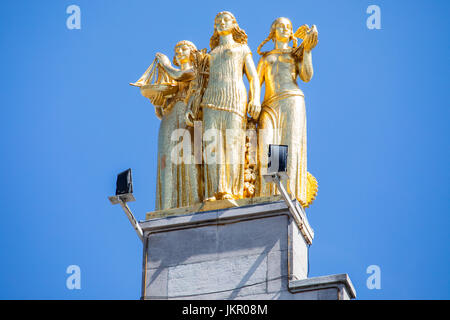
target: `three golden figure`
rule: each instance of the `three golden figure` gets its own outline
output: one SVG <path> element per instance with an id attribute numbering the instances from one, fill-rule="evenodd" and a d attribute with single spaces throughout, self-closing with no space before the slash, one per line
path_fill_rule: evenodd
<path id="1" fill-rule="evenodd" d="M 278 194 L 276 187 L 262 178 L 267 169 L 269 144 L 288 145 L 289 149 L 287 168 L 288 180 L 284 182 L 288 192 L 306 208 L 314 199 L 317 192 L 317 181 L 307 171 L 306 136 L 306 117 L 304 96 L 297 83 L 297 77 L 306 82 L 310 81 L 313 75 L 311 52 L 318 42 L 318 33 L 316 27 L 303 25 L 294 33 L 291 21 L 286 18 L 278 18 L 272 23 L 268 37 L 261 44 L 256 51 L 262 56 L 257 67 L 255 67 L 245 31 L 241 29 L 232 13 L 225 11 L 217 14 L 214 21 L 214 31 L 210 41 L 211 51 L 207 53 L 206 49 L 199 51 L 193 43 L 185 40 L 176 43 L 173 64 L 180 69 L 173 67 L 168 57 L 160 53 L 156 54 L 155 60 L 140 79 L 131 85 L 139 86 L 143 95 L 150 99 L 161 122 L 158 139 L 158 159 L 157 190 L 155 210 L 188 207 L 203 201 L 271 196 Z M 262 53 L 261 48 L 271 39 L 274 43 L 274 49 Z M 265 85 L 264 103 L 260 104 L 260 91 Z M 248 80 L 249 86 L 248 95 L 244 82 L 244 74 Z M 303 40 L 298 47 L 297 37 Z"/>

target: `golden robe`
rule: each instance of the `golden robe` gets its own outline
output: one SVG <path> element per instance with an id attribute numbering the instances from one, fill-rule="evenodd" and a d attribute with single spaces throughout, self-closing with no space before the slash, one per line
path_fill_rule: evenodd
<path id="1" fill-rule="evenodd" d="M 186 125 L 185 116 L 187 108 L 185 101 L 184 101 L 188 87 L 187 83 L 179 82 L 179 90 L 175 97 L 166 100 L 162 108 L 161 121 L 158 137 L 158 156 L 157 175 L 156 198 L 155 210 L 161 210 L 173 208 L 189 206 L 202 201 L 203 195 L 201 176 L 201 168 L 200 164 L 195 164 L 193 157 L 193 138 L 194 140 L 193 128 Z M 179 147 L 184 144 L 182 142 L 191 147 L 186 150 Z M 185 129 L 190 134 L 179 137 Z M 190 159 L 185 162 L 184 159 Z"/>
<path id="2" fill-rule="evenodd" d="M 205 199 L 212 198 L 220 199 L 224 196 L 235 198 L 242 198 L 244 190 L 245 133 L 247 106 L 247 94 L 243 79 L 245 57 L 251 52 L 247 45 L 235 43 L 231 45 L 220 45 L 210 52 L 209 77 L 208 84 L 202 100 L 203 118 L 204 158 L 204 181 Z"/>
<path id="3" fill-rule="evenodd" d="M 266 196 L 278 194 L 276 186 L 272 183 L 266 183 L 262 176 L 267 170 L 269 144 L 277 144 L 288 145 L 287 172 L 289 179 L 283 182 L 289 194 L 303 205 L 307 204 L 307 163 L 306 112 L 303 92 L 298 87 L 296 79 L 300 72 L 298 63 L 291 50 L 273 50 L 263 56 L 258 66 L 258 72 L 261 78 L 266 84 L 266 92 L 258 124 L 258 139 L 259 177 L 257 183 L 258 196 Z M 312 65 L 308 65 L 308 67 L 312 70 Z"/>

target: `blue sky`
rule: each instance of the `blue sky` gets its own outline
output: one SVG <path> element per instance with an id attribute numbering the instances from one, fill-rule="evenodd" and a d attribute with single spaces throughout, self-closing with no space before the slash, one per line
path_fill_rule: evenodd
<path id="1" fill-rule="evenodd" d="M 129 82 L 137 80 L 159 51 L 172 57 L 176 41 L 190 39 L 200 48 L 208 47 L 215 13 L 225 10 L 232 11 L 246 33 L 257 64 L 256 46 L 267 36 L 271 22 L 279 16 L 289 17 L 296 28 L 304 23 L 318 25 L 319 43 L 313 52 L 315 75 L 310 83 L 300 85 L 306 96 L 308 131 L 308 169 L 319 180 L 319 195 L 307 214 L 316 234 L 310 253 L 310 276 L 349 273 L 360 299 L 450 299 L 449 130 L 448 82 L 450 49 L 448 42 L 450 1 L 366 1 L 362 0 L 261 2 L 257 1 L 228 1 L 222 5 L 212 1 L 152 1 L 60 0 L 56 1 L 3 1 L 0 9 L 1 75 L 0 176 L 2 180 L 0 238 L 0 299 L 138 299 L 140 295 L 142 246 L 119 206 L 111 206 L 106 196 L 114 194 L 116 173 L 132 167 L 136 202 L 129 205 L 139 220 L 154 208 L 158 121 L 151 105 Z M 81 267 L 81 290 L 67 290 L 66 285 L 66 267 L 74 264 Z M 71 3 L 81 7 L 81 30 L 68 30 L 66 9 Z M 381 7 L 381 30 L 368 30 L 366 9 L 371 3 Z M 370 290 L 366 287 L 367 269 L 371 264 L 381 267 L 381 290 Z"/>

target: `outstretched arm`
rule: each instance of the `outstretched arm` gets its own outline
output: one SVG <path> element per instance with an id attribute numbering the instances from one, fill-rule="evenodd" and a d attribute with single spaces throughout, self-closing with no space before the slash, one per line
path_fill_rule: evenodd
<path id="1" fill-rule="evenodd" d="M 248 112 L 253 119 L 257 120 L 261 109 L 260 100 L 260 82 L 257 71 L 254 64 L 251 54 L 247 54 L 245 58 L 245 72 L 249 81 L 249 95 Z"/>
<path id="2" fill-rule="evenodd" d="M 174 68 L 171 63 L 168 57 L 162 53 L 158 53 L 157 52 L 156 57 L 159 63 L 171 78 L 178 81 L 189 81 L 193 79 L 194 79 L 195 75 L 194 70 L 191 68 L 186 70 L 182 70 Z"/>

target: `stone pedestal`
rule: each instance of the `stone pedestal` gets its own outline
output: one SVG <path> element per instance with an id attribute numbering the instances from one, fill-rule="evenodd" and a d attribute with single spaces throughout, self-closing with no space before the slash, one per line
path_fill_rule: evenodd
<path id="1" fill-rule="evenodd" d="M 144 254 L 142 299 L 349 299 L 355 297 L 355 292 L 347 274 L 313 278 L 308 278 L 308 245 L 312 242 L 313 232 L 301 211 L 295 220 L 283 200 L 245 206 L 163 217 L 151 218 L 140 223 L 144 233 Z"/>

